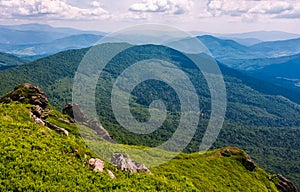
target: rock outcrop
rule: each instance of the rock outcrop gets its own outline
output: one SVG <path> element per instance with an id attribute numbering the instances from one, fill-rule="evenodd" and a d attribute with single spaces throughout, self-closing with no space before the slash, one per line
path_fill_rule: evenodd
<path id="1" fill-rule="evenodd" d="M 88 120 L 88 119 L 84 113 L 77 104 L 74 104 L 70 103 L 68 104 L 64 107 L 62 112 L 64 113 L 62 114 L 66 114 L 68 115 L 74 120 L 76 120 L 76 122 L 87 122 Z"/>
<path id="2" fill-rule="evenodd" d="M 63 135 L 68 136 L 69 132 L 68 134 L 68 131 L 63 128 L 61 128 L 57 126 L 56 125 L 51 123 L 47 121 L 44 121 L 45 125 L 51 129 Z"/>
<path id="3" fill-rule="evenodd" d="M 147 173 L 151 173 L 151 171 L 143 164 L 141 164 L 137 162 L 133 161 L 128 157 L 124 155 L 121 153 L 114 153 L 112 157 L 111 158 L 111 163 L 117 168 L 123 171 L 124 171 L 132 173 L 140 173 L 144 172 Z"/>
<path id="4" fill-rule="evenodd" d="M 56 131 L 57 132 L 62 134 L 68 136 L 68 131 L 53 124 L 45 120 L 48 118 L 49 107 L 48 104 L 48 99 L 44 91 L 40 88 L 36 86 L 29 84 L 23 84 L 18 86 L 13 90 L 13 91 L 5 95 L 4 97 L 0 98 L 0 103 L 7 103 L 16 102 L 33 105 L 34 106 L 30 108 L 30 117 L 38 124 L 44 126 L 46 126 L 51 129 Z"/>
<path id="5" fill-rule="evenodd" d="M 251 171 L 255 171 L 256 169 L 256 165 L 252 159 L 248 154 L 247 156 L 242 159 L 242 163 L 247 170 Z"/>
<path id="6" fill-rule="evenodd" d="M 48 107 L 48 99 L 44 91 L 38 87 L 30 84 L 24 84 L 18 86 L 11 92 L 7 94 L 3 97 L 0 100 L 1 103 L 6 103 L 17 102 L 27 104 L 31 104 L 35 106 L 32 110 L 32 113 L 39 118 L 43 117 L 43 113 Z"/>
<path id="7" fill-rule="evenodd" d="M 277 185 L 276 183 L 276 187 L 277 187 L 279 191 L 284 192 L 297 192 L 297 189 L 296 188 L 291 181 L 290 181 L 283 176 L 279 174 L 275 176 L 277 177 L 279 181 Z"/>
<path id="8" fill-rule="evenodd" d="M 230 147 L 225 149 L 221 151 L 220 150 L 220 155 L 224 157 L 238 156 L 241 157 L 241 161 L 243 165 L 247 170 L 251 171 L 255 171 L 257 166 L 250 156 L 243 151 L 235 147 Z"/>
<path id="9" fill-rule="evenodd" d="M 113 139 L 109 132 L 98 123 L 97 119 L 91 119 L 91 120 L 86 116 L 82 110 L 77 104 L 73 104 L 69 103 L 63 109 L 63 114 L 66 114 L 70 116 L 70 118 L 72 118 L 71 122 L 75 122 L 79 124 L 83 125 L 90 128 L 95 131 L 97 135 L 103 138 L 103 139 L 112 143 L 116 143 Z"/>

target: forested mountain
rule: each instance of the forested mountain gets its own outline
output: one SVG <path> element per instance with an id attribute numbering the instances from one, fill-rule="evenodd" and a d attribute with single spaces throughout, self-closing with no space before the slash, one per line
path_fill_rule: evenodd
<path id="1" fill-rule="evenodd" d="M 10 54 L 0 52 L 0 70 L 8 69 L 8 68 L 23 64 L 27 62 L 26 60 L 22 59 Z"/>
<path id="2" fill-rule="evenodd" d="M 242 148 L 251 153 L 255 160 L 270 172 L 284 174 L 296 183 L 300 182 L 299 167 L 299 158 L 300 116 L 299 95 L 266 82 L 254 79 L 221 64 L 220 66 L 226 84 L 228 101 L 227 111 L 224 125 L 219 137 L 212 148 L 234 145 Z M 199 96 L 203 117 L 200 121 L 197 132 L 189 146 L 184 151 L 189 152 L 197 151 L 207 124 L 210 112 L 210 93 L 201 72 L 195 68 L 190 60 L 174 50 L 161 46 L 148 45 L 144 46 L 136 46 L 124 53 L 120 53 L 117 57 L 110 61 L 98 81 L 96 92 L 97 110 L 101 124 L 113 135 L 117 142 L 127 144 L 149 146 L 153 147 L 162 143 L 172 135 L 176 127 L 179 116 L 178 107 L 179 103 L 175 93 L 167 85 L 154 81 L 139 85 L 133 92 L 132 111 L 136 118 L 143 121 L 148 118 L 148 105 L 157 98 L 162 98 L 168 105 L 168 116 L 162 128 L 148 135 L 142 135 L 131 133 L 120 126 L 114 117 L 110 103 L 110 93 L 113 83 L 118 75 L 131 64 L 137 61 L 151 58 L 155 55 L 159 55 L 159 58 L 174 63 L 189 76 L 195 87 Z M 19 84 L 30 83 L 41 86 L 46 92 L 52 105 L 57 109 L 61 110 L 66 103 L 71 102 L 73 79 L 78 66 L 84 56 L 89 49 L 81 49 L 62 52 L 18 67 L 0 72 L 0 86 L 1 94 L 4 94 Z M 116 46 L 112 44 L 111 50 Z"/>

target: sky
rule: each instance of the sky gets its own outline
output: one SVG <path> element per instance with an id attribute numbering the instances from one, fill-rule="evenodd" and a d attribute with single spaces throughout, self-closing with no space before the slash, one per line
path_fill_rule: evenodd
<path id="1" fill-rule="evenodd" d="M 300 1 L 298 0 L 228 0 L 83 0 L 0 0 L 0 25 L 6 25 L 32 23 L 48 24 L 59 27 L 70 27 L 85 30 L 92 30 L 108 32 L 118 31 L 120 29 L 135 25 L 148 23 L 165 24 L 187 31 L 201 31 L 215 33 L 239 33 L 253 31 L 271 31 L 276 30 L 300 34 Z"/>

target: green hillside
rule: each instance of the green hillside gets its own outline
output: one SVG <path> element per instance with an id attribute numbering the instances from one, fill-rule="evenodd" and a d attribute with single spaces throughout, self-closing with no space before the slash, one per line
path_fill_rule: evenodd
<path id="1" fill-rule="evenodd" d="M 283 174 L 296 183 L 300 183 L 299 169 L 300 165 L 300 146 L 299 142 L 300 134 L 300 109 L 299 105 L 286 99 L 287 95 L 297 103 L 300 95 L 292 94 L 285 90 L 262 81 L 256 80 L 236 71 L 220 65 L 227 88 L 228 104 L 224 126 L 213 148 L 217 148 L 234 145 L 250 153 L 259 164 L 270 172 Z M 149 103 L 157 98 L 161 98 L 168 103 L 168 117 L 162 128 L 149 135 L 134 134 L 121 127 L 116 121 L 111 109 L 110 92 L 115 79 L 125 68 L 139 60 L 151 58 L 155 55 L 160 55 L 160 59 L 164 59 L 173 63 L 188 74 L 196 89 L 199 94 L 200 106 L 204 113 L 196 133 L 190 145 L 186 148 L 184 152 L 193 152 L 198 151 L 208 120 L 210 112 L 210 94 L 203 76 L 188 59 L 177 52 L 161 46 L 148 46 L 133 47 L 129 52 L 123 53 L 109 63 L 98 81 L 97 90 L 97 110 L 101 123 L 119 143 L 151 147 L 159 145 L 171 137 L 176 129 L 179 116 L 178 111 L 178 99 L 170 87 L 158 82 L 153 81 L 137 86 L 133 93 L 132 112 L 137 119 L 144 120 L 150 116 L 147 111 Z M 72 87 L 74 75 L 81 60 L 89 49 L 81 49 L 62 52 L 18 67 L 0 72 L 0 96 L 9 91 L 17 85 L 25 82 L 35 84 L 43 88 L 55 109 L 61 110 L 65 104 L 71 102 Z"/>
<path id="2" fill-rule="evenodd" d="M 0 70 L 6 69 L 12 67 L 26 63 L 27 61 L 17 57 L 16 56 L 5 53 L 0 52 Z"/>
<path id="3" fill-rule="evenodd" d="M 114 190 L 121 191 L 277 191 L 274 182 L 277 182 L 274 176 L 268 174 L 263 170 L 259 168 L 252 172 L 247 170 L 242 164 L 241 160 L 246 154 L 240 150 L 235 148 L 231 149 L 237 154 L 227 157 L 220 155 L 220 149 L 202 154 L 197 153 L 191 154 L 181 154 L 177 157 L 169 162 L 158 167 L 151 169 L 152 174 L 131 174 L 118 170 L 106 161 L 104 173 L 95 173 L 86 166 L 88 159 L 96 156 L 85 144 L 81 138 L 77 133 L 76 125 L 64 123 L 69 119 L 53 109 L 48 112 L 53 121 L 60 122 L 59 125 L 68 130 L 70 134 L 67 136 L 62 135 L 44 126 L 38 125 L 29 117 L 29 109 L 31 105 L 11 103 L 9 104 L 0 104 L 0 145 L 1 149 L 0 154 L 0 191 L 110 191 Z M 111 179 L 106 172 L 107 168 L 115 174 L 116 179 Z"/>

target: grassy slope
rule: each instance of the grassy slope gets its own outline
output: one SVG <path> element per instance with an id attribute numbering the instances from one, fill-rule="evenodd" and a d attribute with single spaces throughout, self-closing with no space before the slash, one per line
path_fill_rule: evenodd
<path id="1" fill-rule="evenodd" d="M 196 188 L 183 177 L 175 176 L 174 179 L 169 179 L 168 176 L 160 175 L 156 176 L 152 175 L 138 174 L 131 175 L 123 173 L 108 165 L 108 168 L 113 171 L 118 179 L 112 180 L 106 173 L 100 174 L 91 171 L 83 165 L 89 158 L 94 155 L 86 146 L 80 138 L 73 135 L 65 137 L 45 127 L 36 125 L 29 117 L 29 112 L 24 105 L 4 105 L 0 104 L 0 135 L 1 139 L 0 144 L 1 148 L 0 163 L 0 191 L 18 191 L 31 190 L 40 191 L 44 190 L 57 191 L 87 191 L 106 190 L 121 189 L 125 191 L 148 190 L 182 190 L 192 190 Z M 65 127 L 70 131 L 74 126 Z"/>
<path id="2" fill-rule="evenodd" d="M 201 155 L 197 153 L 191 154 L 182 154 L 164 165 L 152 169 L 153 175 L 139 174 L 133 174 L 131 175 L 118 171 L 107 162 L 106 167 L 114 172 L 117 178 L 113 180 L 109 178 L 106 172 L 101 174 L 92 172 L 84 165 L 88 158 L 96 156 L 86 146 L 82 139 L 78 137 L 75 125 L 63 123 L 62 119 L 64 118 L 60 113 L 53 111 L 51 113 L 57 115 L 48 120 L 58 124 L 69 130 L 71 134 L 67 137 L 61 135 L 45 127 L 37 125 L 30 119 L 29 114 L 28 106 L 19 104 L 0 104 L 0 185 L 0 191 L 16 191 L 33 190 L 40 191 L 44 190 L 55 191 L 97 191 L 102 190 L 107 191 L 111 190 L 134 191 L 154 191 L 158 190 L 167 191 L 213 191 L 277 191 L 273 183 L 268 180 L 268 176 L 261 168 L 254 172 L 247 171 L 242 165 L 236 156 L 228 157 L 218 157 L 219 150 L 209 152 Z"/>

